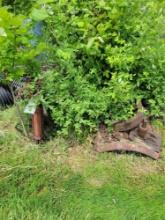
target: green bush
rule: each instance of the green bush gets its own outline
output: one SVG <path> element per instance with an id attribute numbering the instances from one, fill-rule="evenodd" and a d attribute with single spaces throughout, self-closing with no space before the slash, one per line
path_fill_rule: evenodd
<path id="1" fill-rule="evenodd" d="M 42 77 L 42 82 L 41 99 L 44 104 L 51 112 L 52 117 L 59 126 L 62 133 L 66 135 L 75 133 L 79 135 L 94 131 L 102 121 L 110 127 L 112 121 L 117 120 L 126 119 L 134 114 L 135 107 L 135 103 L 140 100 L 144 103 L 147 108 L 148 113 L 154 116 L 160 116 L 164 109 L 165 99 L 165 75 L 164 71 L 165 63 L 164 24 L 164 1 L 147 0 L 114 0 L 110 1 L 102 0 L 99 1 L 95 0 L 78 1 L 74 0 L 68 1 L 52 1 L 46 8 L 48 14 L 45 18 L 47 33 L 49 37 L 51 62 L 55 63 L 55 67 L 47 72 Z"/>
<path id="2" fill-rule="evenodd" d="M 22 14 L 16 14 L 15 9 L 14 12 L 10 12 L 8 7 L 2 7 L 0 2 L 0 62 L 0 83 L 3 79 L 3 81 L 8 82 L 19 78 L 26 74 L 34 75 L 34 71 L 39 71 L 39 63 L 36 58 L 45 48 L 45 43 L 43 43 L 41 39 L 37 45 L 33 43 L 36 39 L 32 31 L 34 27 L 33 21 L 29 19 L 29 17 Z"/>

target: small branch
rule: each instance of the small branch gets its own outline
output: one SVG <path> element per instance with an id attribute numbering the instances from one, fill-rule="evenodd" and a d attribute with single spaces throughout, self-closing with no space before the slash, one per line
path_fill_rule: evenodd
<path id="1" fill-rule="evenodd" d="M 13 98 L 15 107 L 16 107 L 17 115 L 19 116 L 20 120 L 23 130 L 24 135 L 28 138 L 28 133 L 25 126 L 21 112 L 19 106 L 16 101 L 16 99 L 12 86 L 10 86 L 10 90 Z"/>

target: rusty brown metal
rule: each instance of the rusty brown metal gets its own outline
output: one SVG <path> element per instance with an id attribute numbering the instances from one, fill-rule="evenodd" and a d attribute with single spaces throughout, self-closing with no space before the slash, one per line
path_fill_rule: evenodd
<path id="1" fill-rule="evenodd" d="M 42 106 L 38 106 L 36 110 L 32 117 L 32 121 L 33 135 L 33 139 L 37 141 L 38 141 L 42 140 L 43 136 L 43 110 Z"/>
<path id="2" fill-rule="evenodd" d="M 106 125 L 101 125 L 94 139 L 94 146 L 97 152 L 119 151 L 127 151 L 139 153 L 146 155 L 154 159 L 158 159 L 160 156 L 161 138 L 159 134 L 154 130 L 150 122 L 141 112 L 137 113 L 135 117 L 126 121 L 114 123 L 114 131 L 110 134 L 105 126 Z"/>
<path id="3" fill-rule="evenodd" d="M 138 126 L 144 119 L 144 114 L 140 112 L 138 112 L 135 117 L 130 119 L 126 121 L 120 122 L 116 122 L 114 125 L 114 130 L 117 131 L 123 132 L 124 131 L 128 131 L 133 129 L 137 127 L 138 127 Z"/>
<path id="4" fill-rule="evenodd" d="M 160 153 L 155 151 L 151 148 L 143 143 L 138 142 L 136 143 L 132 143 L 121 139 L 120 141 L 108 143 L 104 143 L 103 146 L 97 146 L 96 149 L 97 152 L 104 152 L 117 151 L 124 152 L 122 151 L 130 152 L 134 152 L 143 154 L 148 156 L 154 159 L 158 159 L 160 157 Z"/>
<path id="5" fill-rule="evenodd" d="M 146 123 L 141 123 L 139 126 L 138 130 L 137 131 L 139 136 L 144 139 L 146 138 L 148 131 L 148 129 Z"/>

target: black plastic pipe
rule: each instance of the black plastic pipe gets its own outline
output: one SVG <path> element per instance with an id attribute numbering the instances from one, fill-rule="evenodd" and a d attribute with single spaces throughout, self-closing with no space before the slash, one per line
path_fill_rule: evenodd
<path id="1" fill-rule="evenodd" d="M 10 105 L 12 105 L 14 101 L 13 100 L 13 99 L 12 95 L 8 86 L 0 85 L 0 106 L 4 107 Z"/>
<path id="2" fill-rule="evenodd" d="M 0 106 L 6 107 L 4 106 L 12 105 L 14 102 L 13 97 L 10 90 L 9 85 L 0 84 Z M 12 82 L 11 81 L 10 88 L 11 86 L 13 90 L 15 94 L 16 96 L 20 88 L 22 88 L 25 82 L 29 81 L 29 78 L 27 77 L 23 77 L 19 80 L 16 80 Z"/>

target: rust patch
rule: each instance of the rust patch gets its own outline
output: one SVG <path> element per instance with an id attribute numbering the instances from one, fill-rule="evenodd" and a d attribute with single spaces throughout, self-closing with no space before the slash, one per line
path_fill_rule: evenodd
<path id="1" fill-rule="evenodd" d="M 151 125 L 149 120 L 141 113 L 139 111 L 135 117 L 124 122 L 118 122 L 114 124 L 114 132 L 110 134 L 104 125 L 102 125 L 97 133 L 95 138 L 94 140 L 94 144 L 95 150 L 98 152 L 121 151 L 126 151 L 140 153 L 148 156 L 154 159 L 158 159 L 160 156 L 161 138 L 159 134 L 157 134 Z"/>

